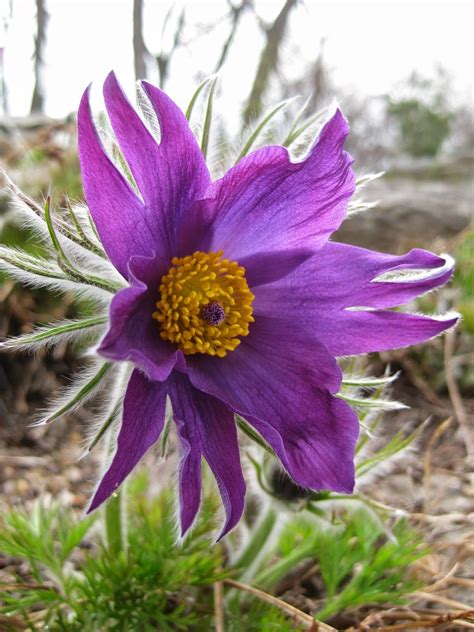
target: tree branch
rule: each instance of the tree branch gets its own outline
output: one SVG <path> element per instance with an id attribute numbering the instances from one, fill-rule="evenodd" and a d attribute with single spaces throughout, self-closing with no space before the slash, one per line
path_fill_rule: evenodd
<path id="1" fill-rule="evenodd" d="M 149 54 L 143 36 L 143 0 L 134 0 L 133 5 L 133 39 L 134 61 L 134 68 L 136 80 L 147 78 L 147 74 L 146 59 Z"/>
<path id="2" fill-rule="evenodd" d="M 299 0 L 286 0 L 286 1 L 279 14 L 271 26 L 265 29 L 266 39 L 266 43 L 261 55 L 259 64 L 248 101 L 243 114 L 243 120 L 245 125 L 249 124 L 252 119 L 259 116 L 262 112 L 263 98 L 268 86 L 269 80 L 273 71 L 276 69 L 279 59 L 279 50 L 285 34 L 289 17 L 291 11 Z"/>
<path id="3" fill-rule="evenodd" d="M 36 13 L 37 29 L 35 38 L 34 61 L 34 70 L 35 82 L 30 111 L 31 114 L 41 114 L 44 110 L 45 94 L 43 78 L 44 62 L 44 53 L 46 45 L 47 31 L 47 26 L 49 15 L 46 10 L 46 0 L 36 0 L 37 15 Z"/>
<path id="4" fill-rule="evenodd" d="M 244 11 L 253 5 L 253 0 L 242 0 L 239 6 L 234 5 L 229 0 L 229 4 L 231 9 L 231 28 L 227 38 L 224 44 L 214 72 L 217 73 L 222 67 L 226 60 L 227 56 L 236 34 L 241 16 L 243 15 Z"/>

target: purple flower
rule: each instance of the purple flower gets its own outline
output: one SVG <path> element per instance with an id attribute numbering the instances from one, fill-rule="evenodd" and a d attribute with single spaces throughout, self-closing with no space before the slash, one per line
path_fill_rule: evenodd
<path id="1" fill-rule="evenodd" d="M 336 396 L 343 378 L 335 357 L 395 348 L 423 341 L 454 325 L 455 319 L 439 319 L 388 310 L 447 282 L 452 271 L 444 259 L 418 248 L 403 256 L 388 255 L 328 241 L 340 225 L 355 187 L 351 157 L 342 149 L 349 127 L 339 110 L 324 127 L 317 142 L 302 162 L 292 162 L 286 148 L 272 145 L 253 152 L 213 183 L 201 152 L 183 114 L 164 92 L 146 82 L 141 83 L 160 124 L 160 142 L 153 137 L 121 90 L 114 74 L 109 74 L 104 87 L 105 104 L 118 143 L 137 186 L 138 194 L 105 153 L 93 122 L 87 92 L 82 99 L 78 116 L 80 160 L 86 199 L 109 259 L 130 285 L 116 294 L 110 307 L 110 328 L 98 350 L 107 359 L 132 362 L 134 367 L 125 396 L 116 452 L 94 495 L 89 510 L 95 509 L 112 494 L 160 435 L 164 425 L 166 400 L 170 398 L 182 448 L 179 476 L 181 533 L 192 525 L 200 505 L 202 456 L 206 459 L 216 479 L 227 514 L 222 536 L 237 524 L 244 508 L 245 484 L 241 468 L 234 412 L 243 416 L 271 446 L 296 484 L 307 488 L 351 492 L 354 485 L 354 448 L 358 434 L 358 417 L 345 402 Z M 401 280 L 375 280 L 386 272 L 427 269 L 434 273 Z"/>

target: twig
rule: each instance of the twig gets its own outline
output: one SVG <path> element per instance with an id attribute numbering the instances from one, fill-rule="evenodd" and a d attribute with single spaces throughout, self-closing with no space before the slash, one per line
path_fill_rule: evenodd
<path id="1" fill-rule="evenodd" d="M 300 623 L 304 623 L 309 625 L 308 632 L 337 632 L 336 628 L 322 622 L 318 621 L 308 614 L 287 603 L 280 599 L 261 590 L 234 580 L 229 579 L 225 579 L 224 583 L 249 593 L 261 600 L 276 606 L 296 621 Z"/>
<path id="2" fill-rule="evenodd" d="M 431 594 L 427 592 L 422 591 L 418 591 L 412 594 L 417 599 L 423 599 L 442 604 L 458 610 L 469 612 L 473 612 L 470 607 L 461 602 L 439 595 L 435 594 Z"/>
<path id="3" fill-rule="evenodd" d="M 231 28 L 222 49 L 214 71 L 215 73 L 219 72 L 227 58 L 228 53 L 235 37 L 241 16 L 243 13 L 251 4 L 251 0 L 243 0 L 239 6 L 235 6 L 228 0 L 230 6 Z"/>
<path id="4" fill-rule="evenodd" d="M 474 438 L 469 423 L 468 416 L 464 408 L 462 400 L 454 374 L 453 367 L 453 358 L 455 346 L 455 334 L 454 330 L 450 330 L 445 335 L 444 358 L 446 381 L 450 398 L 464 441 L 469 458 L 474 456 Z"/>
<path id="5" fill-rule="evenodd" d="M 434 515 L 418 512 L 408 512 L 411 518 L 424 521 L 429 523 L 434 522 L 449 521 L 460 522 L 462 523 L 471 521 L 472 515 L 460 512 Z M 447 544 L 451 546 L 451 542 Z"/>
<path id="6" fill-rule="evenodd" d="M 281 10 L 272 25 L 264 29 L 265 37 L 266 41 L 259 62 L 256 74 L 253 83 L 252 88 L 243 113 L 243 121 L 245 125 L 249 124 L 253 118 L 257 118 L 261 114 L 263 98 L 269 83 L 272 74 L 278 65 L 280 48 L 286 32 L 290 14 L 292 10 L 297 4 L 297 0 L 286 0 Z"/>
<path id="7" fill-rule="evenodd" d="M 435 628 L 445 623 L 449 623 L 455 621 L 459 624 L 462 623 L 461 619 L 467 616 L 463 613 L 458 615 L 444 615 L 437 617 L 434 619 L 428 619 L 410 622 L 384 626 L 378 628 L 380 632 L 389 632 L 399 630 L 417 630 L 425 628 Z"/>
<path id="8" fill-rule="evenodd" d="M 465 620 L 473 618 L 474 610 L 470 610 L 461 612 L 441 611 L 413 610 L 406 611 L 394 610 L 369 614 L 356 628 L 351 628 L 346 632 L 356 632 L 370 629 L 371 625 L 375 624 L 380 632 L 396 630 L 407 630 L 411 629 L 416 630 L 427 628 L 435 628 L 441 625 L 455 621 L 459 626 L 473 628 L 474 624 Z M 409 619 L 409 622 L 390 624 L 392 625 L 382 625 L 383 620 L 394 621 L 402 619 Z"/>
<path id="9" fill-rule="evenodd" d="M 223 581 L 216 581 L 214 584 L 214 601 L 215 623 L 215 632 L 225 632 L 224 608 L 223 605 Z"/>
<path id="10" fill-rule="evenodd" d="M 448 572 L 441 578 L 432 584 L 424 587 L 423 591 L 426 592 L 431 593 L 439 588 L 444 584 L 451 581 L 455 572 L 456 572 L 459 566 L 459 562 L 456 562 Z"/>

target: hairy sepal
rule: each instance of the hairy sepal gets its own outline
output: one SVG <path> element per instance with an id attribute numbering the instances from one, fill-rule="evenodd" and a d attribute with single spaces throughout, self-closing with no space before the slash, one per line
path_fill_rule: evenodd
<path id="1" fill-rule="evenodd" d="M 65 320 L 52 323 L 45 326 L 37 327 L 31 332 L 18 336 L 10 338 L 0 343 L 0 350 L 34 352 L 44 348 L 53 348 L 59 344 L 69 343 L 86 342 L 90 344 L 98 341 L 103 332 L 105 325 L 109 319 L 105 314 L 102 316 L 97 316 L 89 318 L 74 320 Z"/>
<path id="2" fill-rule="evenodd" d="M 94 361 L 73 378 L 71 384 L 67 387 L 52 401 L 33 425 L 45 425 L 67 414 L 70 414 L 85 404 L 92 398 L 97 396 L 106 390 L 109 386 L 115 375 L 114 366 L 108 363 Z"/>

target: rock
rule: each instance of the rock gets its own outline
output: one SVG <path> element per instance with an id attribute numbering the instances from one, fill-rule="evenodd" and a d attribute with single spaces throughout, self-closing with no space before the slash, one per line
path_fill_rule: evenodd
<path id="1" fill-rule="evenodd" d="M 361 197 L 366 201 L 380 201 L 376 208 L 349 217 L 335 236 L 335 240 L 373 249 L 396 253 L 414 247 L 433 247 L 449 249 L 449 241 L 468 227 L 474 218 L 472 179 L 449 179 L 429 180 L 387 175 L 371 183 L 361 191 Z"/>

